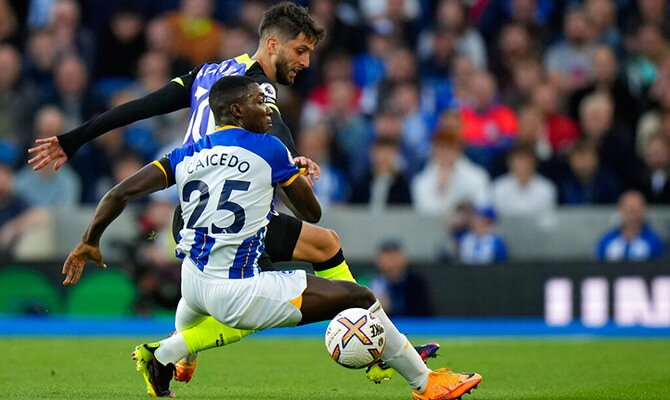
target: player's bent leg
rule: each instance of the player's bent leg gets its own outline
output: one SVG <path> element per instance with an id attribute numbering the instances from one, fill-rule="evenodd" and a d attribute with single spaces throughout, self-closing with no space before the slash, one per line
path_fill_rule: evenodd
<path id="1" fill-rule="evenodd" d="M 247 330 L 232 328 L 221 323 L 212 317 L 207 317 L 195 326 L 181 331 L 169 339 L 177 341 L 182 339 L 188 350 L 188 354 L 180 359 L 175 365 L 175 380 L 187 383 L 191 380 L 198 362 L 197 356 L 198 352 L 217 347 L 221 347 L 227 345 L 238 342 L 244 337 L 256 332 L 256 330 Z"/>
<path id="2" fill-rule="evenodd" d="M 347 308 L 368 308 L 376 302 L 374 295 L 368 288 L 355 283 L 346 281 L 331 280 L 309 275 L 307 277 L 307 286 L 302 295 L 302 303 L 300 307 L 302 318 L 299 324 L 301 325 L 331 319 L 338 313 Z"/>
<path id="3" fill-rule="evenodd" d="M 379 384 L 383 381 L 390 380 L 395 374 L 395 370 L 388 365 L 381 359 L 366 369 L 366 378 L 376 384 Z M 428 359 L 437 357 L 437 352 L 440 348 L 439 343 L 429 343 L 425 344 L 417 345 L 414 348 L 426 364 Z"/>
<path id="4" fill-rule="evenodd" d="M 227 345 L 238 342 L 244 337 L 256 332 L 256 330 L 248 330 L 232 328 L 223 324 L 212 317 L 207 317 L 200 323 L 188 329 L 181 331 L 180 333 L 188 347 L 189 354 L 191 354 L 213 348 Z"/>
<path id="5" fill-rule="evenodd" d="M 383 361 L 405 378 L 412 388 L 413 399 L 422 400 L 447 400 L 456 399 L 473 389 L 482 379 L 478 374 L 463 374 L 451 372 L 444 369 L 432 372 L 427 367 L 419 354 L 404 335 L 400 333 L 393 323 L 388 317 L 377 300 L 369 309 L 380 321 L 385 328 L 386 340 L 385 349 L 381 357 Z"/>
<path id="6" fill-rule="evenodd" d="M 183 331 L 196 325 L 207 318 L 212 318 L 203 315 L 191 309 L 183 298 L 182 298 L 178 304 L 175 319 L 175 326 L 176 330 L 174 334 Z M 188 383 L 192 378 L 198 363 L 198 353 L 195 352 L 182 359 L 175 364 L 175 380 L 178 381 Z"/>
<path id="7" fill-rule="evenodd" d="M 353 282 L 355 281 L 346 262 L 342 251 L 339 237 L 334 230 L 324 228 L 303 222 L 301 231 L 293 253 L 293 260 L 312 262 L 316 275 L 327 279 L 343 280 Z"/>
<path id="8" fill-rule="evenodd" d="M 174 371 L 174 365 L 170 363 L 164 364 L 157 359 L 154 352 L 160 347 L 159 343 L 146 344 L 138 345 L 132 353 L 132 357 L 136 362 L 136 369 L 142 376 L 147 387 L 147 393 L 153 397 L 175 397 L 175 394 L 171 391 L 169 387 Z"/>

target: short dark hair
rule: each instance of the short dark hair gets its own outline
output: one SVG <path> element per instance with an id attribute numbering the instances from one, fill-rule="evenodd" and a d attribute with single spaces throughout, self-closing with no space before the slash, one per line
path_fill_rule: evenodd
<path id="1" fill-rule="evenodd" d="M 303 33 L 308 41 L 315 44 L 325 36 L 325 29 L 317 24 L 309 14 L 306 8 L 290 2 L 282 2 L 275 5 L 266 11 L 260 24 L 259 31 L 259 35 L 261 38 L 270 31 L 274 31 L 283 38 L 294 39 Z"/>
<path id="2" fill-rule="evenodd" d="M 535 160 L 536 158 L 535 152 L 532 146 L 524 143 L 517 143 L 510 147 L 507 153 L 507 158 L 510 159 L 516 156 L 524 156 Z"/>
<path id="3" fill-rule="evenodd" d="M 256 84 L 254 80 L 246 76 L 225 76 L 214 83 L 210 90 L 209 97 L 210 108 L 214 116 L 215 123 L 219 124 L 224 115 L 228 112 L 227 109 L 233 101 L 246 93 L 249 89 L 249 87 Z"/>

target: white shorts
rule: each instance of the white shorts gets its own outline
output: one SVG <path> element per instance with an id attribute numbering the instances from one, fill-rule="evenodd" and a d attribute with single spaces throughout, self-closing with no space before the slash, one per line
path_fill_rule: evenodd
<path id="1" fill-rule="evenodd" d="M 222 279 L 203 273 L 186 257 L 182 264 L 182 298 L 193 311 L 206 315 L 210 315 L 220 322 L 228 326 L 240 329 L 260 330 L 276 327 L 295 326 L 302 320 L 300 309 L 303 291 L 307 288 L 306 272 L 301 270 L 287 271 L 273 271 L 263 272 L 254 277 L 242 279 Z"/>

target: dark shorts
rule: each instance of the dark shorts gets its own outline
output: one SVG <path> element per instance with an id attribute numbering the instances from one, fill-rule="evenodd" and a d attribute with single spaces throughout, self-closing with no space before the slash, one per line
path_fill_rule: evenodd
<path id="1" fill-rule="evenodd" d="M 299 238 L 303 222 L 295 217 L 280 213 L 277 215 L 273 215 L 268 224 L 265 242 L 266 244 L 264 256 L 267 255 L 272 263 L 291 261 L 293 253 Z M 181 216 L 181 207 L 177 206 L 173 215 L 172 232 L 175 242 L 177 242 L 178 233 L 183 228 L 183 220 Z M 259 262 L 259 266 L 264 270 L 272 270 L 269 261 L 265 256 Z"/>
<path id="2" fill-rule="evenodd" d="M 280 213 L 277 215 L 273 215 L 267 227 L 265 252 L 269 255 L 273 263 L 291 261 L 293 257 L 293 253 L 298 241 L 302 227 L 303 222 L 295 217 Z"/>

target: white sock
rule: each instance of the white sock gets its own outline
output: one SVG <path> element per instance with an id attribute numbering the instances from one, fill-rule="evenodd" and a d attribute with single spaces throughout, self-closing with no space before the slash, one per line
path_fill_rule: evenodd
<path id="1" fill-rule="evenodd" d="M 183 358 L 189 356 L 189 351 L 186 343 L 181 333 L 178 333 L 160 341 L 160 347 L 155 351 L 154 355 L 161 364 L 166 365 L 170 363 L 174 364 Z"/>
<path id="2" fill-rule="evenodd" d="M 425 391 L 428 380 L 428 376 L 429 370 L 419 355 L 405 336 L 401 334 L 386 314 L 378 300 L 368 310 L 377 317 L 385 328 L 386 341 L 385 348 L 381 358 L 385 363 L 394 369 L 403 376 L 412 388 L 419 392 Z"/>
<path id="3" fill-rule="evenodd" d="M 194 326 L 195 322 L 199 322 L 204 318 L 202 314 L 198 313 L 192 309 L 188 306 L 183 298 L 178 302 L 177 310 L 175 316 L 175 326 L 176 332 L 180 332 L 184 330 Z M 186 357 L 178 361 L 196 362 L 199 354 L 197 353 L 190 354 Z"/>

